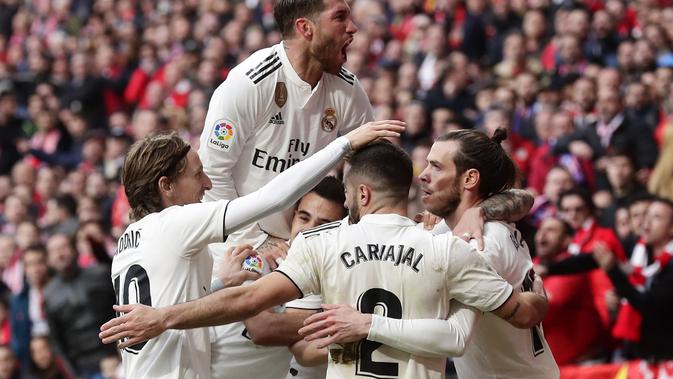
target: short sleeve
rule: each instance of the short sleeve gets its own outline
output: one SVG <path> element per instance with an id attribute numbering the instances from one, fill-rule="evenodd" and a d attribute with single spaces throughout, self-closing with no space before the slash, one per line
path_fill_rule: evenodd
<path id="1" fill-rule="evenodd" d="M 288 252 L 287 257 L 276 270 L 287 277 L 292 281 L 302 294 L 301 298 L 311 294 L 317 294 L 321 293 L 318 272 L 319 268 L 311 247 L 302 233 L 298 234 Z"/>
<path id="2" fill-rule="evenodd" d="M 221 201 L 191 204 L 182 206 L 173 206 L 166 209 L 159 214 L 161 218 L 161 235 L 168 240 L 173 240 L 175 245 L 183 245 L 180 249 L 182 255 L 188 257 L 203 250 L 211 243 L 224 242 L 225 238 L 224 229 L 224 218 L 229 201 L 225 200 Z"/>
<path id="3" fill-rule="evenodd" d="M 320 310 L 322 303 L 322 297 L 319 295 L 312 294 L 314 295 L 307 295 L 300 299 L 294 300 L 290 302 L 286 303 L 285 307 L 288 308 L 308 310 Z"/>
<path id="4" fill-rule="evenodd" d="M 485 312 L 489 312 L 498 308 L 508 299 L 512 292 L 512 286 L 499 276 L 495 271 L 477 251 L 465 242 L 455 237 L 450 237 L 448 245 L 449 250 L 448 255 L 449 259 L 446 279 L 449 296 L 466 305 L 474 307 Z"/>

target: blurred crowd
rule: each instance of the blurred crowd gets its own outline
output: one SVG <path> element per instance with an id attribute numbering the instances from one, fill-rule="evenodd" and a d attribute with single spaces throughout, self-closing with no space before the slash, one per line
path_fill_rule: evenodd
<path id="1" fill-rule="evenodd" d="M 544 329 L 559 365 L 580 364 L 636 358 L 673 359 L 673 346 L 667 355 L 650 355 L 635 347 L 642 336 L 627 333 L 641 324 L 628 323 L 615 333 L 623 301 L 598 262 L 560 262 L 571 256 L 591 256 L 598 244 L 621 262 L 629 262 L 642 234 L 645 215 L 654 195 L 673 200 L 673 46 L 673 8 L 670 0 L 465 0 L 356 0 L 351 3 L 352 15 L 359 29 L 349 48 L 347 68 L 358 76 L 375 109 L 377 119 L 399 118 L 407 122 L 407 131 L 398 142 L 410 153 L 419 174 L 434 138 L 451 129 L 474 128 L 490 133 L 502 126 L 511 132 L 504 145 L 521 169 L 519 186 L 537 195 L 530 217 L 520 223 L 549 286 L 577 291 L 550 298 L 550 319 Z M 281 40 L 273 22 L 273 0 L 220 1 L 216 0 L 0 0 L 0 272 L 4 296 L 0 297 L 0 378 L 117 378 L 118 359 L 114 347 L 101 346 L 97 337 L 98 327 L 113 315 L 111 305 L 115 301 L 108 268 L 117 238 L 128 222 L 128 205 L 120 184 L 120 166 L 132 141 L 157 131 L 174 130 L 197 148 L 210 97 L 232 67 L 257 50 Z M 673 299 L 670 295 L 656 314 L 672 315 Z M 410 213 L 423 210 L 418 200 Z M 647 338 L 667 339 L 671 332 Z"/>

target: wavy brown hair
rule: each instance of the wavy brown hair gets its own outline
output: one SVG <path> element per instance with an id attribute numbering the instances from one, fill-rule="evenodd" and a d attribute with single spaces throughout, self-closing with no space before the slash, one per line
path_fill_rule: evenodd
<path id="1" fill-rule="evenodd" d="M 122 183 L 131 208 L 130 215 L 131 219 L 136 221 L 151 213 L 158 212 L 163 209 L 158 183 L 160 178 L 165 176 L 172 181 L 176 179 L 178 175 L 186 169 L 186 156 L 191 147 L 174 132 L 158 134 L 146 137 L 132 145 L 126 157 L 122 174 Z"/>

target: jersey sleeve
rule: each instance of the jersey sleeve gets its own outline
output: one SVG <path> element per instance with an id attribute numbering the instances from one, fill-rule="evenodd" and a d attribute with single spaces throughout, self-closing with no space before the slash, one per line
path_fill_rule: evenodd
<path id="1" fill-rule="evenodd" d="M 285 209 L 297 201 L 312 188 L 319 183 L 322 179 L 351 149 L 350 143 L 346 137 L 339 137 L 324 148 L 305 160 L 298 163 L 281 173 L 257 191 L 231 201 L 226 217 L 226 230 L 227 234 L 235 231 L 255 221 L 268 215 Z"/>
<path id="2" fill-rule="evenodd" d="M 183 256 L 187 257 L 204 250 L 209 243 L 224 242 L 225 238 L 224 229 L 224 221 L 225 215 L 230 201 L 222 200 L 220 201 L 205 203 L 198 203 L 181 206 L 175 206 L 168 208 L 161 213 L 161 234 L 167 239 L 174 241 L 175 245 L 182 245 L 182 248 L 177 249 Z"/>
<path id="3" fill-rule="evenodd" d="M 249 138 L 253 135 L 257 126 L 256 120 L 262 103 L 256 87 L 244 76 L 236 71 L 232 71 L 229 76 L 215 91 L 210 101 L 203 130 L 200 139 L 199 155 L 204 167 L 204 171 L 212 180 L 212 189 L 206 192 L 205 200 L 210 201 L 222 199 L 232 199 L 237 197 L 235 183 L 231 174 L 232 168 L 237 162 Z"/>
<path id="4" fill-rule="evenodd" d="M 349 108 L 346 114 L 350 115 L 343 126 L 338 132 L 342 135 L 346 134 L 352 130 L 366 123 L 374 120 L 374 113 L 368 96 L 356 78 L 353 87 L 352 99 L 349 102 Z"/>
<path id="5" fill-rule="evenodd" d="M 311 242 L 310 244 L 300 232 L 294 240 L 286 258 L 276 270 L 287 277 L 292 281 L 302 294 L 301 299 L 310 294 L 318 294 L 321 292 L 318 273 L 319 267 L 316 256 L 313 252 L 312 244 L 316 237 L 311 237 Z"/>
<path id="6" fill-rule="evenodd" d="M 450 315 L 446 320 L 432 319 L 393 319 L 374 314 L 367 339 L 372 341 L 381 343 L 414 355 L 430 357 L 462 356 L 468 344 L 481 313 L 477 309 L 452 301 Z"/>
<path id="7" fill-rule="evenodd" d="M 464 304 L 478 309 L 485 312 L 489 312 L 496 309 L 504 303 L 512 293 L 512 286 L 499 276 L 495 271 L 477 251 L 465 242 L 455 237 L 450 237 L 448 245 L 448 263 L 446 279 L 446 284 L 450 298 L 455 299 Z"/>
<path id="8" fill-rule="evenodd" d="M 320 310 L 322 303 L 322 297 L 319 295 L 308 295 L 302 298 L 294 300 L 290 302 L 286 303 L 285 307 L 288 308 L 308 310 Z"/>

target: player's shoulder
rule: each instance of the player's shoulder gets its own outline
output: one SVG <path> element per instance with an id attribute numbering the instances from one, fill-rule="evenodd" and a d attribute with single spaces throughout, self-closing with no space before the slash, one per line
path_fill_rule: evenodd
<path id="1" fill-rule="evenodd" d="M 341 66 L 341 69 L 335 74 L 327 74 L 330 79 L 330 84 L 334 86 L 340 87 L 348 91 L 352 91 L 354 87 L 359 86 L 359 82 L 356 75 L 345 68 Z"/>
<path id="2" fill-rule="evenodd" d="M 282 46 L 278 44 L 273 46 L 259 50 L 254 53 L 234 68 L 229 75 L 233 75 L 239 81 L 256 87 L 266 83 L 266 79 L 273 76 L 273 74 L 277 73 L 282 66 L 282 61 L 278 51 Z"/>
<path id="3" fill-rule="evenodd" d="M 505 237 L 514 232 L 516 229 L 514 225 L 505 222 L 499 221 L 489 221 L 484 224 L 484 235 L 487 237 L 499 238 L 500 237 Z"/>
<path id="4" fill-rule="evenodd" d="M 339 228 L 343 226 L 343 220 L 339 220 L 332 222 L 328 223 L 306 230 L 301 233 L 305 239 L 311 239 L 315 237 L 322 236 L 330 235 L 335 233 Z"/>

